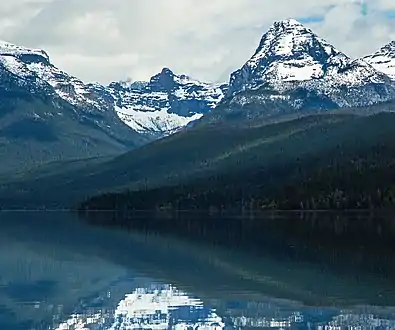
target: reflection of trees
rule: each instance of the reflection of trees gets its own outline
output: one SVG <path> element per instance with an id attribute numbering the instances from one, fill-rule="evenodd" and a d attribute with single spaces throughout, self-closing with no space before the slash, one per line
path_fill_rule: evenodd
<path id="1" fill-rule="evenodd" d="M 295 313 L 295 314 L 286 318 L 277 318 L 279 319 L 262 317 L 243 317 L 232 318 L 235 326 L 243 328 L 272 328 L 276 329 L 287 328 L 292 328 L 296 326 L 306 326 L 310 329 L 321 330 L 352 329 L 365 329 L 374 330 L 389 329 L 387 330 L 395 329 L 395 320 L 376 316 L 373 314 L 341 314 L 332 318 L 330 321 L 313 321 L 299 313 Z"/>
<path id="2" fill-rule="evenodd" d="M 290 255 L 308 255 L 315 258 L 325 257 L 319 253 L 330 254 L 331 262 L 345 260 L 358 265 L 364 263 L 373 270 L 379 263 L 381 268 L 392 268 L 395 262 L 392 252 L 394 246 L 395 228 L 395 217 L 388 214 L 379 214 L 352 212 L 343 213 L 339 212 L 255 212 L 247 213 L 241 216 L 223 213 L 197 212 L 146 212 L 88 213 L 86 218 L 91 223 L 117 227 L 118 226 L 140 230 L 145 232 L 166 234 L 228 246 L 234 248 L 269 252 L 278 254 L 283 253 Z"/>

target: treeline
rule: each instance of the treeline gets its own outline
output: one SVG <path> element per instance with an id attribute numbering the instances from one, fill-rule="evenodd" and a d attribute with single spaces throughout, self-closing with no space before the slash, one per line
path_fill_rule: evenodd
<path id="1" fill-rule="evenodd" d="M 163 209 L 188 210 L 218 210 L 225 209 L 240 210 L 244 209 L 261 210 L 276 209 L 289 210 L 293 209 L 314 210 L 375 209 L 391 208 L 395 206 L 395 148 L 389 145 L 376 145 L 369 149 L 364 149 L 362 153 L 349 154 L 339 149 L 333 150 L 325 155 L 309 156 L 284 165 L 277 165 L 270 168 L 256 167 L 245 171 L 211 176 L 207 178 L 181 185 L 136 191 L 127 191 L 123 193 L 108 194 L 95 197 L 81 204 L 80 209 L 110 210 L 159 210 Z"/>

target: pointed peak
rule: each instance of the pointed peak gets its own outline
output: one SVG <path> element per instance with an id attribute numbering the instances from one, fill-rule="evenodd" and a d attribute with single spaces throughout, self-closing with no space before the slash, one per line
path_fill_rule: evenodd
<path id="1" fill-rule="evenodd" d="M 309 53 L 314 57 L 321 57 L 321 53 L 325 56 L 340 52 L 333 48 L 334 47 L 324 40 L 316 35 L 311 29 L 306 27 L 297 20 L 291 18 L 289 19 L 275 21 L 269 29 L 263 36 L 253 58 L 256 57 L 270 56 L 274 58 L 273 56 L 296 56 L 301 53 Z"/>
<path id="2" fill-rule="evenodd" d="M 290 18 L 290 19 L 275 21 L 268 30 L 263 36 L 257 51 L 258 52 L 262 51 L 262 49 L 272 48 L 275 44 L 274 39 L 278 42 L 282 44 L 287 43 L 287 44 L 298 43 L 302 42 L 302 39 L 306 40 L 313 38 L 317 38 L 316 34 L 312 30 L 307 28 L 295 19 Z"/>
<path id="3" fill-rule="evenodd" d="M 160 75 L 174 76 L 174 74 L 172 70 L 167 67 L 165 67 L 161 70 Z"/>
<path id="4" fill-rule="evenodd" d="M 305 33 L 309 33 L 313 34 L 313 32 L 308 28 L 298 21 L 294 19 L 290 18 L 291 19 L 279 20 L 274 22 L 271 26 L 268 32 L 286 34 L 290 33 L 294 33 L 296 31 L 302 31 Z"/>
<path id="5" fill-rule="evenodd" d="M 364 56 L 362 60 L 366 62 L 374 68 L 390 77 L 393 80 L 395 80 L 395 41 L 391 41 L 372 54 Z"/>
<path id="6" fill-rule="evenodd" d="M 289 19 L 279 20 L 275 21 L 273 24 L 275 26 L 281 26 L 292 27 L 290 26 L 299 27 L 304 27 L 302 23 L 301 23 L 295 19 L 291 18 L 287 18 Z"/>
<path id="7" fill-rule="evenodd" d="M 372 54 L 364 56 L 363 59 L 366 60 L 374 60 L 379 57 L 386 57 L 395 58 L 395 41 L 392 41 L 382 47 Z"/>
<path id="8" fill-rule="evenodd" d="M 161 71 L 161 72 L 155 75 L 150 79 L 149 86 L 152 90 L 166 92 L 174 89 L 176 85 L 175 78 L 176 77 L 172 70 L 166 67 L 164 67 Z"/>

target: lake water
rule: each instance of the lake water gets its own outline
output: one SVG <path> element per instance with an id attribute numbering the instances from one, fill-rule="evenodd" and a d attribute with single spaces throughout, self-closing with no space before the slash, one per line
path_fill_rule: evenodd
<path id="1" fill-rule="evenodd" d="M 3 213 L 0 217 L 0 330 L 61 329 L 222 329 L 367 329 L 395 329 L 395 278 L 392 273 L 373 268 L 353 267 L 352 256 L 349 262 L 316 262 L 296 254 L 286 256 L 282 254 L 245 252 L 241 249 L 230 249 L 217 244 L 188 241 L 184 239 L 145 233 L 89 226 L 70 213 Z"/>

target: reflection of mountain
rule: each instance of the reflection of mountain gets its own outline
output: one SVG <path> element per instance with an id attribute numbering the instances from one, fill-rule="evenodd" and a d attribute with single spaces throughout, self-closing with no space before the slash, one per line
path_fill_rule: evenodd
<path id="1" fill-rule="evenodd" d="M 110 309 L 99 309 L 94 311 L 89 309 L 79 314 L 74 314 L 68 319 L 57 326 L 54 330 L 130 330 L 134 329 L 171 330 L 209 330 L 232 329 L 299 329 L 323 330 L 330 329 L 395 330 L 395 322 L 393 309 L 389 308 L 386 313 L 377 308 L 367 306 L 349 310 L 339 310 L 335 308 L 326 308 L 302 306 L 290 307 L 286 301 L 275 303 L 259 301 L 244 301 L 240 300 L 223 302 L 226 306 L 220 308 L 222 315 L 226 315 L 226 319 L 218 315 L 215 309 L 205 306 L 202 300 L 189 296 L 172 285 L 160 284 L 151 284 L 136 289 L 119 302 L 115 311 Z"/>
<path id="2" fill-rule="evenodd" d="M 372 274 L 339 272 L 334 273 L 328 264 L 326 269 L 299 259 L 290 262 L 279 258 L 259 257 L 239 251 L 230 251 L 204 244 L 196 244 L 172 238 L 87 227 L 82 223 L 73 221 L 73 215 L 66 213 L 0 213 L 0 330 L 78 330 L 127 330 L 139 328 L 160 330 L 165 329 L 185 330 L 254 329 L 339 329 L 357 330 L 353 325 L 359 325 L 361 330 L 369 330 L 395 329 L 395 307 L 376 308 L 367 305 L 395 306 L 393 277 L 384 280 Z M 171 286 L 157 283 L 172 283 Z"/>
<path id="3" fill-rule="evenodd" d="M 141 288 L 136 290 L 131 294 L 127 295 L 125 299 L 119 303 L 118 307 L 115 313 L 116 321 L 111 329 L 160 329 L 167 329 L 170 327 L 176 329 L 188 329 L 191 327 L 194 329 L 221 329 L 225 327 L 221 317 L 216 314 L 214 310 L 204 307 L 203 302 L 199 299 L 189 297 L 181 291 L 169 285 L 162 286 L 153 286 L 149 289 Z"/>
<path id="4" fill-rule="evenodd" d="M 216 330 L 225 328 L 225 324 L 220 316 L 218 316 L 213 309 L 207 308 L 200 299 L 192 298 L 183 292 L 170 285 L 156 285 L 152 284 L 149 288 L 139 288 L 135 290 L 120 301 L 114 313 L 76 314 L 72 315 L 71 318 L 59 325 L 55 330 L 63 330 L 90 329 L 94 325 L 96 330 L 99 325 L 109 330 L 140 329 L 171 329 L 182 330 L 186 329 L 203 330 Z"/>

